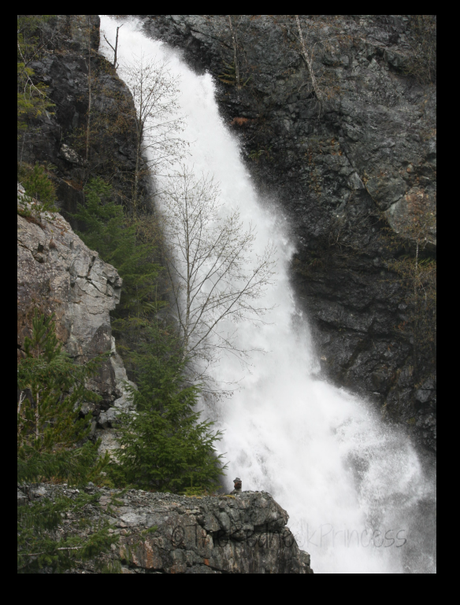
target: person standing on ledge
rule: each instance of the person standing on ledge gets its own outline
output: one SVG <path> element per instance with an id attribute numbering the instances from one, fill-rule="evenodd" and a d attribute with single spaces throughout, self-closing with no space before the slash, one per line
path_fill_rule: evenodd
<path id="1" fill-rule="evenodd" d="M 231 493 L 231 495 L 237 495 L 242 493 L 242 482 L 240 478 L 238 477 L 234 479 L 234 489 Z"/>

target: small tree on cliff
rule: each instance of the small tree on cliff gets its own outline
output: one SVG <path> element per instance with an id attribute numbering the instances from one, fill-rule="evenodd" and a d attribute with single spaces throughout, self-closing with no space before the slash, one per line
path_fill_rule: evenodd
<path id="1" fill-rule="evenodd" d="M 116 28 L 116 34 L 114 44 L 113 46 L 104 34 L 104 39 L 105 39 L 107 43 L 113 51 L 114 52 L 114 56 L 112 64 L 115 69 L 117 69 L 118 65 L 118 43 L 119 31 L 123 24 L 122 24 Z"/>
<path id="2" fill-rule="evenodd" d="M 19 167 L 18 172 L 18 179 L 24 187 L 25 195 L 21 198 L 24 203 L 18 211 L 22 216 L 34 216 L 37 221 L 41 220 L 39 217 L 41 212 L 57 212 L 58 210 L 55 204 L 57 198 L 54 184 L 44 167 L 37 163 L 33 167 L 23 162 Z"/>

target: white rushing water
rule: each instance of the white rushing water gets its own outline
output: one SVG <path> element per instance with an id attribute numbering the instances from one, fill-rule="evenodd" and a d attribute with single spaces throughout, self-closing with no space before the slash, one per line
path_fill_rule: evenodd
<path id="1" fill-rule="evenodd" d="M 214 96 L 214 83 L 209 73 L 198 77 L 181 60 L 180 55 L 162 43 L 145 37 L 138 22 L 130 17 L 120 30 L 118 55 L 120 63 L 132 63 L 134 57 L 167 59 L 172 73 L 180 77 L 179 106 L 185 121 L 184 139 L 189 143 L 187 162 L 197 174 L 210 173 L 219 184 L 224 208 L 239 208 L 245 224 L 253 223 L 257 229 L 256 251 L 262 251 L 270 240 L 277 248 L 276 281 L 266 292 L 264 304 L 272 309 L 263 323 L 239 325 L 238 345 L 246 349 L 263 349 L 265 353 L 253 352 L 248 371 L 231 355 L 224 357 L 212 372 L 218 384 L 239 382 L 232 398 L 225 398 L 206 404 L 205 412 L 225 434 L 218 446 L 229 465 L 225 488 L 231 491 L 233 477 L 240 476 L 244 490 L 266 490 L 290 513 L 289 525 L 300 547 L 310 553 L 314 572 L 434 572 L 434 475 L 426 470 L 408 440 L 394 429 L 383 426 L 367 403 L 315 377 L 318 365 L 310 338 L 307 320 L 298 311 L 289 285 L 287 265 L 294 248 L 285 232 L 283 220 L 268 200 L 259 199 L 241 159 L 238 144 L 220 117 Z M 114 44 L 117 21 L 101 15 L 101 50 L 111 61 L 113 52 L 104 41 L 103 34 Z"/>

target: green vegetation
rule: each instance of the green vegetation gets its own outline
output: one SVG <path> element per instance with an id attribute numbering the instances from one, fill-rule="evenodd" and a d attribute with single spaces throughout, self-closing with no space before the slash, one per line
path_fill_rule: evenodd
<path id="1" fill-rule="evenodd" d="M 219 457 L 215 457 L 213 445 L 220 435 L 211 433 L 212 424 L 199 421 L 200 414 L 195 410 L 200 387 L 184 382 L 185 361 L 181 343 L 175 335 L 175 327 L 158 317 L 160 310 L 166 306 L 164 289 L 161 282 L 162 270 L 155 257 L 161 241 L 153 216 L 128 217 L 122 207 L 111 200 L 109 186 L 98 178 L 91 180 L 85 190 L 87 204 L 74 216 L 85 225 L 85 231 L 79 234 L 88 246 L 97 250 L 103 259 L 116 267 L 124 283 L 122 297 L 113 321 L 115 331 L 120 334 L 123 345 L 119 349 L 138 389 L 131 391 L 136 410 L 135 415 L 125 414 L 120 417 L 121 448 L 117 453 L 117 462 L 112 462 L 109 474 L 114 485 L 119 486 L 127 485 L 163 491 L 184 491 L 190 487 L 209 490 L 216 486 L 221 471 Z"/>
<path id="2" fill-rule="evenodd" d="M 215 455 L 214 444 L 219 438 L 220 432 L 212 432 L 212 422 L 200 421 L 200 414 L 195 408 L 200 388 L 184 381 L 184 365 L 180 347 L 171 335 L 153 324 L 143 330 L 147 342 L 141 344 L 135 355 L 136 367 L 135 381 L 138 388 L 131 391 L 136 410 L 135 414 L 123 414 L 120 418 L 120 449 L 115 452 L 117 463 L 112 464 L 112 476 L 126 485 L 133 485 L 141 489 L 187 493 L 190 489 L 199 493 L 205 490 L 215 490 L 218 486 L 218 479 L 223 473 L 221 466 L 221 456 Z"/>
<path id="3" fill-rule="evenodd" d="M 18 370 L 18 386 L 21 394 L 18 407 L 18 426 L 19 474 L 23 480 L 38 480 L 40 476 L 41 456 L 45 455 L 44 462 L 47 474 L 53 470 L 59 475 L 63 469 L 67 479 L 77 480 L 80 472 L 76 466 L 75 474 L 69 475 L 72 471 L 72 457 L 67 454 L 68 448 L 86 436 L 87 419 L 79 417 L 82 400 L 94 400 L 98 397 L 85 387 L 85 380 L 96 372 L 101 359 L 94 360 L 83 366 L 76 366 L 63 350 L 55 334 L 53 316 L 46 318 L 35 313 L 32 323 L 33 329 L 31 338 L 26 337 L 24 343 L 25 357 L 21 360 Z M 59 456 L 53 460 L 57 463 L 56 469 L 52 467 L 53 458 L 46 455 L 51 452 L 54 454 L 63 453 L 62 460 L 66 460 L 64 469 L 60 467 Z"/>
<path id="4" fill-rule="evenodd" d="M 47 85 L 34 82 L 34 72 L 30 65 L 32 61 L 40 57 L 45 45 L 45 41 L 41 27 L 51 16 L 47 15 L 17 15 L 17 95 L 18 133 L 22 134 L 28 127 L 29 121 L 40 116 L 54 106 L 47 96 Z"/>
<path id="5" fill-rule="evenodd" d="M 115 267 L 124 281 L 120 303 L 112 315 L 112 327 L 118 339 L 118 350 L 122 355 L 129 372 L 133 367 L 132 352 L 140 342 L 144 341 L 143 331 L 165 305 L 165 289 L 162 279 L 162 267 L 159 263 L 161 238 L 154 216 L 143 213 L 135 217 L 129 215 L 122 206 L 114 201 L 111 187 L 100 178 L 96 177 L 90 180 L 84 190 L 86 197 L 86 205 L 79 205 L 77 213 L 73 217 L 78 220 L 83 230 L 77 233 L 90 249 L 97 250 L 102 259 Z"/>
<path id="6" fill-rule="evenodd" d="M 56 337 L 53 318 L 37 314 L 33 318 L 32 336 L 24 342 L 25 357 L 20 361 L 18 369 L 17 441 L 18 453 L 17 478 L 18 486 L 28 483 L 53 482 L 79 486 L 86 485 L 89 481 L 102 482 L 103 472 L 108 463 L 108 457 L 98 458 L 98 443 L 93 443 L 87 438 L 90 430 L 89 419 L 81 414 L 82 402 L 99 398 L 85 387 L 86 380 L 97 372 L 101 358 L 95 359 L 83 365 L 75 365 L 64 352 Z M 45 566 L 56 572 L 62 572 L 85 560 L 92 559 L 109 548 L 114 539 L 109 534 L 108 524 L 102 524 L 97 528 L 90 528 L 86 537 L 67 536 L 56 531 L 65 514 L 88 505 L 93 499 L 83 493 L 76 498 L 60 497 L 53 502 L 46 498 L 18 509 L 18 572 L 34 573 Z"/>
<path id="7" fill-rule="evenodd" d="M 25 192 L 23 200 L 26 203 L 20 211 L 23 216 L 38 216 L 40 212 L 56 212 L 57 209 L 55 205 L 56 197 L 55 187 L 45 168 L 37 163 L 33 167 L 23 162 L 18 169 L 18 179 L 23 185 Z"/>
<path id="8" fill-rule="evenodd" d="M 224 61 L 225 66 L 222 73 L 218 75 L 219 80 L 223 83 L 238 87 L 239 88 L 246 86 L 251 79 L 251 75 L 241 83 L 238 71 L 234 63 L 230 64 Z"/>
<path id="9" fill-rule="evenodd" d="M 98 251 L 102 259 L 116 267 L 123 280 L 123 290 L 120 315 L 140 318 L 157 308 L 155 299 L 158 280 L 161 268 L 155 257 L 158 233 L 153 227 L 153 219 L 147 216 L 142 216 L 136 219 L 126 216 L 122 206 L 113 201 L 111 188 L 98 176 L 90 180 L 84 191 L 86 198 L 85 206 L 80 205 L 74 217 L 85 225 L 85 231 L 78 233 L 89 247 Z M 148 226 L 152 227 L 149 233 Z"/>

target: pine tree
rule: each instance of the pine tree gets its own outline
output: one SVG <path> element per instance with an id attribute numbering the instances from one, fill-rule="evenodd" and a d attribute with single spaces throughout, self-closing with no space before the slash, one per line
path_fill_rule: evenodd
<path id="1" fill-rule="evenodd" d="M 92 179 L 85 188 L 86 206 L 80 206 L 75 218 L 84 223 L 86 230 L 80 235 L 88 246 L 97 250 L 104 260 L 114 265 L 123 279 L 123 290 L 120 305 L 114 314 L 113 329 L 122 336 L 123 346 L 118 345 L 126 366 L 139 389 L 130 391 L 136 408 L 136 415 L 120 414 L 120 448 L 117 452 L 118 464 L 110 463 L 110 477 L 116 486 L 133 485 L 140 488 L 173 491 L 185 491 L 189 489 L 213 489 L 222 473 L 220 458 L 215 456 L 213 445 L 220 433 L 212 434 L 211 423 L 200 422 L 200 415 L 195 409 L 199 390 L 197 386 L 185 384 L 182 377 L 185 364 L 183 351 L 174 335 L 174 328 L 166 326 L 157 316 L 162 305 L 158 291 L 161 269 L 154 256 L 158 235 L 148 216 L 141 222 L 140 217 L 129 218 L 124 215 L 123 208 L 113 201 L 110 187 L 100 179 Z"/>
<path id="2" fill-rule="evenodd" d="M 18 179 L 24 187 L 25 193 L 23 200 L 25 203 L 18 212 L 24 216 L 34 216 L 38 219 L 41 212 L 57 212 L 58 210 L 55 204 L 56 198 L 55 187 L 45 168 L 36 162 L 33 167 L 27 164 L 23 163 L 19 166 L 18 175 Z"/>
<path id="3" fill-rule="evenodd" d="M 82 366 L 74 364 L 64 351 L 56 336 L 53 316 L 45 317 L 36 313 L 32 323 L 32 336 L 24 341 L 25 356 L 19 364 L 18 371 L 17 441 L 18 453 L 17 479 L 19 487 L 31 482 L 36 483 L 50 481 L 57 483 L 64 481 L 77 486 L 100 480 L 102 471 L 108 462 L 108 458 L 98 459 L 98 444 L 87 440 L 90 429 L 88 419 L 80 414 L 83 401 L 93 400 L 98 397 L 86 388 L 85 381 L 97 371 L 101 359 L 95 359 Z M 18 572 L 29 573 L 35 572 L 46 566 L 55 572 L 62 572 L 73 566 L 75 562 L 89 559 L 109 548 L 114 539 L 108 533 L 108 524 L 103 524 L 87 536 L 83 537 L 61 535 L 58 531 L 58 525 L 66 511 L 83 507 L 91 501 L 91 497 L 81 493 L 75 500 L 64 497 L 55 500 L 43 499 L 39 502 L 21 506 L 18 512 Z"/>
<path id="4" fill-rule="evenodd" d="M 154 260 L 155 246 L 155 234 L 145 232 L 148 218 L 132 219 L 125 216 L 123 207 L 113 201 L 111 187 L 99 177 L 91 179 L 85 188 L 86 206 L 79 205 L 78 211 L 73 217 L 85 224 L 85 231 L 78 233 L 87 246 L 98 251 L 102 259 L 116 268 L 123 280 L 123 289 L 120 307 L 116 314 L 119 317 L 130 315 L 138 317 L 156 310 L 156 284 L 162 267 Z"/>
<path id="5" fill-rule="evenodd" d="M 153 216 L 138 216 L 134 218 L 126 215 L 122 206 L 114 201 L 111 187 L 100 178 L 93 178 L 85 188 L 86 204 L 78 206 L 78 211 L 73 217 L 80 221 L 85 230 L 78 233 L 87 246 L 98 251 L 102 259 L 115 267 L 123 280 L 123 286 L 120 303 L 112 314 L 112 330 L 117 339 L 117 349 L 121 353 L 126 368 L 130 373 L 133 363 L 131 352 L 143 338 L 144 329 L 166 303 L 162 298 L 163 287 L 161 283 L 162 268 L 157 261 L 157 246 L 159 238 L 156 220 Z"/>
<path id="6" fill-rule="evenodd" d="M 148 342 L 144 343 L 136 354 L 136 382 L 138 389 L 130 389 L 136 410 L 135 414 L 125 414 L 120 420 L 121 427 L 120 443 L 121 447 L 117 452 L 118 464 L 114 470 L 123 476 L 126 483 L 144 489 L 187 493 L 215 489 L 223 472 L 221 456 L 216 455 L 214 445 L 221 435 L 220 431 L 212 432 L 213 422 L 200 421 L 200 412 L 196 411 L 199 389 L 196 385 L 184 384 L 183 377 L 184 363 L 180 349 L 171 335 L 152 325 L 148 329 Z"/>

